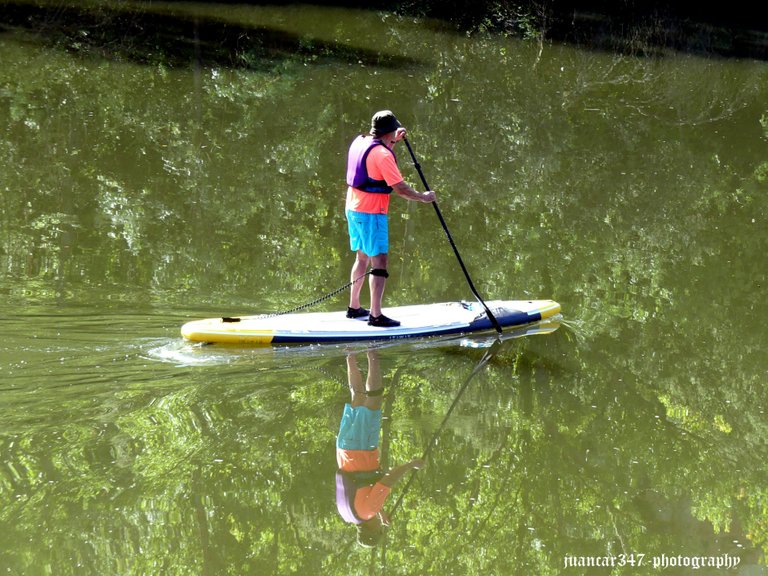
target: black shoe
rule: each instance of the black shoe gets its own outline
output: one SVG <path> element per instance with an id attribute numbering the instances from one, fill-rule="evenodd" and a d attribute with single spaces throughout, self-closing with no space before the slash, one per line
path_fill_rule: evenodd
<path id="1" fill-rule="evenodd" d="M 400 322 L 387 317 L 383 314 L 378 317 L 370 316 L 368 321 L 368 325 L 372 326 L 381 327 L 395 327 L 400 326 Z"/>
<path id="2" fill-rule="evenodd" d="M 369 311 L 361 307 L 359 308 L 354 308 L 348 307 L 346 315 L 347 318 L 355 319 L 369 316 Z"/>

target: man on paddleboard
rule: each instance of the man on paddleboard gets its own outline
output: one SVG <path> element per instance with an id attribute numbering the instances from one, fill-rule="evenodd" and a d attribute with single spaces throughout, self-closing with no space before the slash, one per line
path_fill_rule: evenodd
<path id="1" fill-rule="evenodd" d="M 390 110 L 382 110 L 372 116 L 370 134 L 358 136 L 351 144 L 348 155 L 347 180 L 348 187 L 345 210 L 350 238 L 350 248 L 357 254 L 351 272 L 352 285 L 347 318 L 367 318 L 370 326 L 390 327 L 400 326 L 400 322 L 382 315 L 381 306 L 384 289 L 388 273 L 388 210 L 391 191 L 408 200 L 429 203 L 435 201 L 435 193 L 431 191 L 421 193 L 406 184 L 399 170 L 393 148 L 406 134 L 406 130 Z M 371 299 L 370 312 L 360 306 L 361 281 L 356 281 L 366 273 L 370 264 L 371 270 L 369 284 Z"/>
<path id="2" fill-rule="evenodd" d="M 381 426 L 382 395 L 384 391 L 378 356 L 376 350 L 368 350 L 368 373 L 365 384 L 354 352 L 347 356 L 348 381 L 351 395 L 350 402 L 345 405 L 336 442 L 337 471 L 336 476 L 336 498 L 337 510 L 345 521 L 356 526 L 358 543 L 367 547 L 374 546 L 380 541 L 389 522 L 389 517 L 383 509 L 386 500 L 394 486 L 411 470 L 423 468 L 423 459 L 415 459 L 387 471 L 381 469 L 379 446 Z"/>

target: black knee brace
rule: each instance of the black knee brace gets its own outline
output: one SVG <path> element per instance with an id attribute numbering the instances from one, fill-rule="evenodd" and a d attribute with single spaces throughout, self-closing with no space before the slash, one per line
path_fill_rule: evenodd
<path id="1" fill-rule="evenodd" d="M 374 276 L 380 276 L 378 277 L 388 278 L 389 276 L 388 271 L 385 269 L 378 268 L 380 269 L 372 269 L 370 273 Z"/>

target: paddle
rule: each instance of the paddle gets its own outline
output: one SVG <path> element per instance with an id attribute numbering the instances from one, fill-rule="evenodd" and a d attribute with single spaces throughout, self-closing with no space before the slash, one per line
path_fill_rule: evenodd
<path id="1" fill-rule="evenodd" d="M 440 222 L 453 250 L 467 281 L 471 291 L 478 301 L 483 307 L 489 319 L 498 333 L 502 334 L 502 329 L 499 323 L 478 293 L 466 268 L 436 201 L 435 200 L 432 204 Z M 421 166 L 417 160 L 409 141 L 404 137 L 403 139 L 413 160 L 414 165 L 418 172 L 422 182 L 427 191 L 431 190 L 421 169 Z"/>

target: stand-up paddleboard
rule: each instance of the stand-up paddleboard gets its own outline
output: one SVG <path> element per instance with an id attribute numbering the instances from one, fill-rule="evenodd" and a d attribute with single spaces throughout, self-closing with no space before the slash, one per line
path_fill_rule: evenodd
<path id="1" fill-rule="evenodd" d="M 445 303 L 391 307 L 383 310 L 384 314 L 401 322 L 400 327 L 388 328 L 369 326 L 366 319 L 347 319 L 345 311 L 213 318 L 188 322 L 181 327 L 182 337 L 195 342 L 258 345 L 285 343 L 325 343 L 412 338 L 458 334 L 486 331 L 494 328 L 482 305 L 476 302 L 451 302 Z M 491 301 L 486 303 L 501 327 L 526 325 L 554 316 L 560 312 L 560 304 L 551 300 L 525 300 L 521 301 Z"/>

